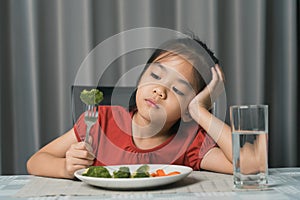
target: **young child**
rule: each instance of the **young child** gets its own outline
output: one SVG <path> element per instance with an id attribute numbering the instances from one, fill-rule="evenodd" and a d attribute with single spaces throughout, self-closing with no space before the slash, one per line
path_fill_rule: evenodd
<path id="1" fill-rule="evenodd" d="M 62 178 L 74 178 L 74 172 L 79 169 L 86 168 L 92 165 L 153 164 L 174 164 L 190 166 L 196 171 L 201 169 L 224 173 L 232 173 L 232 156 L 230 127 L 214 116 L 209 111 L 213 102 L 224 89 L 223 85 L 224 77 L 217 60 L 205 44 L 194 38 L 181 38 L 167 42 L 154 52 L 147 63 L 138 81 L 133 106 L 128 110 L 119 106 L 98 106 L 99 117 L 98 121 L 92 128 L 90 132 L 90 143 L 91 151 L 83 140 L 85 136 L 86 128 L 83 115 L 78 120 L 71 130 L 43 147 L 30 158 L 27 163 L 28 172 L 35 175 Z M 204 75 L 205 68 L 210 70 L 210 80 L 207 85 Z"/>

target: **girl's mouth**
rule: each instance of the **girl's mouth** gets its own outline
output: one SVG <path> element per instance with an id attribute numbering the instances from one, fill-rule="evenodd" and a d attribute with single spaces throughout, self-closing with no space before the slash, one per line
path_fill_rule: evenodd
<path id="1" fill-rule="evenodd" d="M 154 100 L 150 99 L 145 99 L 146 103 L 150 106 L 154 108 L 158 109 L 159 107 Z"/>

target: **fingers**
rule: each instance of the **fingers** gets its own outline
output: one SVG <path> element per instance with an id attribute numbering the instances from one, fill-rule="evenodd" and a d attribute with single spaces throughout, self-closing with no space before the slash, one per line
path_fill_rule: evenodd
<path id="1" fill-rule="evenodd" d="M 212 102 L 214 102 L 217 98 L 224 90 L 224 83 L 225 77 L 224 79 L 224 74 L 219 65 L 217 63 L 215 66 L 211 68 L 212 75 L 212 79 L 208 86 L 210 93 L 210 97 Z"/>
<path id="2" fill-rule="evenodd" d="M 93 147 L 89 144 L 91 143 L 84 142 L 84 143 L 86 149 L 90 154 L 94 159 L 95 157 L 95 156 L 93 152 Z"/>
<path id="3" fill-rule="evenodd" d="M 81 168 L 85 168 L 90 166 L 95 162 L 92 160 L 79 158 L 73 157 L 66 157 L 66 164 L 67 168 L 71 169 L 75 166 L 79 166 L 79 165 L 83 167 Z"/>
<path id="4" fill-rule="evenodd" d="M 212 79 L 208 85 L 198 94 L 197 94 L 195 98 L 191 100 L 191 101 L 188 108 L 191 115 L 193 119 L 197 119 L 197 115 L 195 111 L 200 107 L 198 106 L 208 109 L 208 110 L 212 108 L 213 104 L 215 101 L 224 90 L 224 83 L 225 77 L 224 79 L 224 74 L 219 65 L 216 64 L 215 66 L 211 68 L 212 78 Z"/>
<path id="5" fill-rule="evenodd" d="M 94 161 L 95 157 L 86 149 L 84 141 L 79 143 L 73 144 L 66 153 L 66 170 L 68 174 L 72 177 L 75 171 L 79 169 L 86 168 L 92 165 Z"/>
<path id="6" fill-rule="evenodd" d="M 94 158 L 95 158 L 91 152 L 86 149 L 86 144 L 84 142 L 80 142 L 80 143 L 73 144 L 70 148 L 66 153 L 66 157 L 72 157 L 82 159 L 94 160 Z"/>
<path id="7" fill-rule="evenodd" d="M 225 80 L 225 76 L 222 70 L 218 64 L 216 64 L 214 68 L 213 66 L 215 72 L 216 72 L 217 75 L 220 80 L 224 82 Z"/>
<path id="8" fill-rule="evenodd" d="M 209 85 L 210 88 L 211 86 L 211 90 L 212 89 L 219 86 L 224 84 L 225 78 L 224 74 L 220 67 L 216 64 L 215 66 L 211 68 L 212 75 L 212 79 Z"/>

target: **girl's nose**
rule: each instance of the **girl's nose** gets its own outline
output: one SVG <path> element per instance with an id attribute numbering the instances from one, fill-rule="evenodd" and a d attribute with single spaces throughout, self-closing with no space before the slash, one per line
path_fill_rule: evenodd
<path id="1" fill-rule="evenodd" d="M 165 89 L 158 87 L 157 87 L 153 89 L 153 93 L 157 95 L 162 99 L 165 99 L 167 96 Z"/>

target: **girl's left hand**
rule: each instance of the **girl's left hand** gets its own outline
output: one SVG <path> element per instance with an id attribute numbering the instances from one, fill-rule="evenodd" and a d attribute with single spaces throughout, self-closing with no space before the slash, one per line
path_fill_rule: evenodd
<path id="1" fill-rule="evenodd" d="M 199 108 L 204 108 L 208 110 L 212 108 L 213 103 L 224 90 L 224 74 L 218 64 L 215 65 L 215 66 L 211 68 L 212 75 L 212 79 L 208 85 L 198 94 L 192 100 L 189 105 L 188 108 L 190 114 L 193 119 L 197 118 Z"/>

